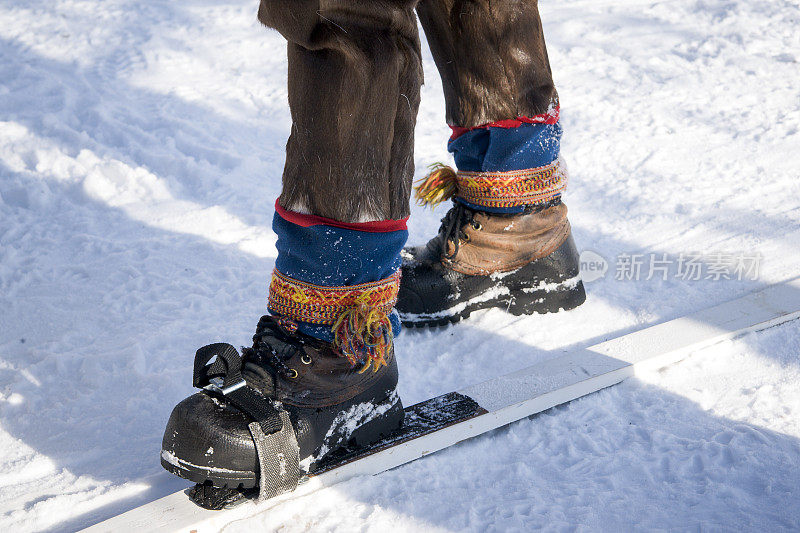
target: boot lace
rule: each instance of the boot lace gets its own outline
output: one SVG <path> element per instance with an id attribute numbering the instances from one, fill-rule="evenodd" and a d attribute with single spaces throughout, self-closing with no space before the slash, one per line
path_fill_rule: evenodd
<path id="1" fill-rule="evenodd" d="M 296 376 L 296 372 L 287 365 L 286 361 L 298 352 L 302 351 L 305 341 L 297 335 L 293 335 L 288 332 L 270 315 L 264 315 L 259 321 L 251 348 L 243 348 L 242 371 L 243 378 L 251 385 L 268 395 L 274 388 L 275 379 L 280 375 L 291 378 Z"/>
<path id="2" fill-rule="evenodd" d="M 454 206 L 450 209 L 442 220 L 439 232 L 443 237 L 443 252 L 446 259 L 453 259 L 458 252 L 461 242 L 469 242 L 469 236 L 465 231 L 467 224 L 469 224 L 476 230 L 480 230 L 483 226 L 474 218 L 478 211 L 470 208 L 460 202 L 454 201 Z M 490 215 L 500 217 L 526 215 L 548 209 L 561 203 L 561 198 L 557 197 L 549 201 L 539 204 L 526 206 L 522 212 L 508 215 L 496 214 Z M 447 248 L 446 244 L 448 241 L 453 243 L 453 252 L 447 255 Z M 484 214 L 489 215 L 485 211 Z"/>
<path id="3" fill-rule="evenodd" d="M 448 260 L 455 257 L 459 250 L 460 244 L 469 240 L 469 236 L 465 231 L 467 224 L 471 224 L 474 229 L 479 229 L 480 225 L 474 219 L 476 211 L 458 202 L 454 202 L 454 206 L 450 209 L 441 221 L 439 232 L 443 237 L 443 252 Z M 446 243 L 453 242 L 453 252 L 448 255 Z"/>

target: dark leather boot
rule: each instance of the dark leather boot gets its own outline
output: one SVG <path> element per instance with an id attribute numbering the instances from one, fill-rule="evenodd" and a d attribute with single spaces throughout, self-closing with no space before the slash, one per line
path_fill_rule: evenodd
<path id="1" fill-rule="evenodd" d="M 354 367 L 328 343 L 294 331 L 282 321 L 272 316 L 263 316 L 259 323 L 252 348 L 244 348 L 241 363 L 241 380 L 228 386 L 212 379 L 204 389 L 180 402 L 174 409 L 167 425 L 162 444 L 161 463 L 170 472 L 195 482 L 221 488 L 251 488 L 258 483 L 260 466 L 254 441 L 248 426 L 254 420 L 236 406 L 226 391 L 248 388 L 245 399 L 250 403 L 262 401 L 272 407 L 277 401 L 288 414 L 299 448 L 300 469 L 305 473 L 312 472 L 333 452 L 345 446 L 365 446 L 396 430 L 403 421 L 403 408 L 396 391 L 398 372 L 393 350 L 389 350 L 384 365 L 370 364 Z M 211 345 L 200 350 L 224 348 L 236 352 L 230 345 Z"/>
<path id="2" fill-rule="evenodd" d="M 424 246 L 403 250 L 402 280 L 396 308 L 404 325 L 413 327 L 445 325 L 469 316 L 472 311 L 494 307 L 504 309 L 515 315 L 552 312 L 576 307 L 585 301 L 585 292 L 579 276 L 579 255 L 571 236 L 566 207 L 559 199 L 543 205 L 529 208 L 522 214 L 506 215 L 474 210 L 456 202 L 444 218 L 438 234 Z"/>

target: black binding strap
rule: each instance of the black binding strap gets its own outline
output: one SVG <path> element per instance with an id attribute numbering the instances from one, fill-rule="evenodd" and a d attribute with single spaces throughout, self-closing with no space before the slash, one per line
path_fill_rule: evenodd
<path id="1" fill-rule="evenodd" d="M 283 427 L 283 422 L 278 410 L 270 399 L 265 397 L 256 390 L 247 386 L 241 374 L 241 357 L 236 349 L 232 345 L 225 343 L 216 343 L 197 349 L 194 364 L 193 386 L 200 388 L 208 388 L 224 396 L 232 404 L 258 422 L 264 434 L 271 434 L 280 431 Z M 210 380 L 214 378 L 223 378 L 222 387 L 215 386 Z M 213 357 L 217 357 L 213 363 L 208 363 Z"/>
<path id="2" fill-rule="evenodd" d="M 193 382 L 193 387 L 202 388 L 208 386 L 212 378 L 220 378 L 224 379 L 223 388 L 241 380 L 241 358 L 238 352 L 232 345 L 225 343 L 216 343 L 201 347 L 196 352 L 194 363 Z M 213 363 L 209 364 L 209 360 L 216 358 Z"/>
<path id="3" fill-rule="evenodd" d="M 302 474 L 299 465 L 299 446 L 288 413 L 280 405 L 276 406 L 273 401 L 247 385 L 241 374 L 242 359 L 238 352 L 232 345 L 224 343 L 216 343 L 197 349 L 194 364 L 193 383 L 195 387 L 209 389 L 221 395 L 234 406 L 255 420 L 248 426 L 254 441 L 260 465 L 259 490 L 259 500 L 267 499 L 292 490 L 296 487 Z M 215 378 L 220 378 L 224 381 L 221 388 L 210 381 Z"/>

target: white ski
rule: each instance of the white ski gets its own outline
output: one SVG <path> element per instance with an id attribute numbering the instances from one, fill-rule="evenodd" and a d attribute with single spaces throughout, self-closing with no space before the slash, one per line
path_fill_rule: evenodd
<path id="1" fill-rule="evenodd" d="M 478 408 L 438 429 L 395 440 L 307 479 L 293 492 L 257 504 L 250 502 L 222 511 L 208 511 L 192 503 L 183 491 L 175 493 L 92 526 L 84 531 L 91 532 L 148 531 L 216 531 L 228 523 L 266 511 L 281 501 L 310 493 L 357 476 L 377 474 L 497 428 L 620 382 L 644 368 L 659 368 L 673 363 L 702 348 L 750 331 L 760 330 L 800 317 L 800 278 L 796 278 L 705 310 L 606 341 L 461 390 L 411 407 L 407 413 L 420 406 L 423 419 L 426 405 L 434 411 L 440 403 L 445 408 L 462 400 Z"/>

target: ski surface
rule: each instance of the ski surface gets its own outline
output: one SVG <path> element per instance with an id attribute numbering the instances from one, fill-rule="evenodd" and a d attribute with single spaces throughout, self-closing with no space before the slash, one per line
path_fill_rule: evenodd
<path id="1" fill-rule="evenodd" d="M 282 501 L 304 495 L 357 476 L 378 474 L 460 442 L 623 381 L 640 370 L 658 368 L 674 363 L 699 349 L 751 331 L 761 330 L 800 317 L 800 278 L 795 278 L 693 314 L 656 325 L 551 359 L 512 373 L 419 403 L 406 409 L 406 421 L 403 428 L 390 437 L 367 448 L 340 454 L 302 482 L 295 491 L 260 503 L 246 502 L 233 508 L 220 511 L 206 510 L 192 503 L 183 490 L 99 523 L 84 530 L 91 533 L 121 531 L 217 531 L 228 523 L 264 512 Z"/>

